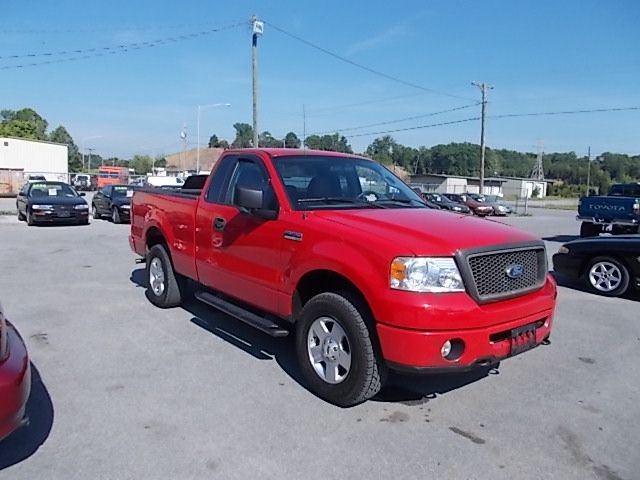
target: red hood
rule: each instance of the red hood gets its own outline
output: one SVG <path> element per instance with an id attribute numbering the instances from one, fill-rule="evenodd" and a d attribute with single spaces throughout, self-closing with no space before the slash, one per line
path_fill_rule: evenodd
<path id="1" fill-rule="evenodd" d="M 346 238 L 362 240 L 372 248 L 380 248 L 382 244 L 394 246 L 393 256 L 410 255 L 453 256 L 457 250 L 534 240 L 536 237 L 510 226 L 493 221 L 436 210 L 416 208 L 380 210 L 376 209 L 317 211 L 313 213 L 318 217 L 339 224 L 352 231 L 342 232 Z"/>

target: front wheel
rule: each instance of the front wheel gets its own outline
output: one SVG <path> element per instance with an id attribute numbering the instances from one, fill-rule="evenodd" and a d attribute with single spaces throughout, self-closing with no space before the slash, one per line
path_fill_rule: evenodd
<path id="1" fill-rule="evenodd" d="M 26 215 L 26 219 L 27 223 L 29 226 L 33 226 L 36 224 L 32 211 L 29 209 L 28 208 Z"/>
<path id="2" fill-rule="evenodd" d="M 95 204 L 92 204 L 92 215 L 95 221 L 96 220 L 100 218 L 100 215 Z"/>
<path id="3" fill-rule="evenodd" d="M 374 396 L 382 388 L 384 368 L 374 349 L 374 340 L 365 320 L 365 313 L 358 309 L 352 301 L 339 293 L 325 292 L 317 295 L 307 302 L 300 314 L 296 327 L 296 336 L 295 340 L 298 361 L 307 385 L 311 391 L 320 397 L 334 404 L 345 407 L 356 405 Z"/>
<path id="4" fill-rule="evenodd" d="M 155 245 L 150 249 L 146 259 L 147 287 L 147 297 L 153 304 L 161 308 L 168 308 L 180 305 L 182 299 L 179 282 L 173 268 L 171 260 L 164 246 L 160 245 Z"/>
<path id="5" fill-rule="evenodd" d="M 605 256 L 595 258 L 590 261 L 586 271 L 586 276 L 587 284 L 591 290 L 602 295 L 613 297 L 623 295 L 629 286 L 630 276 L 627 267 L 617 259 Z"/>
<path id="6" fill-rule="evenodd" d="M 113 207 L 112 212 L 112 221 L 114 224 L 118 224 L 121 223 L 121 219 L 120 214 L 117 207 Z"/>
<path id="7" fill-rule="evenodd" d="M 20 221 L 24 221 L 26 219 L 25 215 L 21 212 L 17 204 L 16 204 L 18 220 Z"/>

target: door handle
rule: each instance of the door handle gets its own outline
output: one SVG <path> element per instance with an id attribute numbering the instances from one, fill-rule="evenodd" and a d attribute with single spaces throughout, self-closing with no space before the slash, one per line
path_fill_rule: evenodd
<path id="1" fill-rule="evenodd" d="M 219 231 L 223 231 L 226 225 L 226 222 L 224 218 L 220 217 L 216 217 L 214 220 L 213 225 L 215 230 Z"/>

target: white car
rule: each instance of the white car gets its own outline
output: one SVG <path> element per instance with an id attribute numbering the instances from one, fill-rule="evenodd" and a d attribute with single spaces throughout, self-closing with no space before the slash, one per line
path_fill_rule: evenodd
<path id="1" fill-rule="evenodd" d="M 148 176 L 145 180 L 145 185 L 148 185 L 156 187 L 182 187 L 184 181 L 182 178 L 170 176 Z"/>

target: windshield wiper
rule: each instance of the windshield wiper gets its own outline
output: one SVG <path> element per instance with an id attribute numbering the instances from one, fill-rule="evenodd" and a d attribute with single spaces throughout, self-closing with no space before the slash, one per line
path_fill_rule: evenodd
<path id="1" fill-rule="evenodd" d="M 309 198 L 304 198 L 296 200 L 299 204 L 312 203 L 343 203 L 356 205 L 369 208 L 389 208 L 374 202 L 364 201 L 362 200 L 343 197 L 313 197 Z"/>

